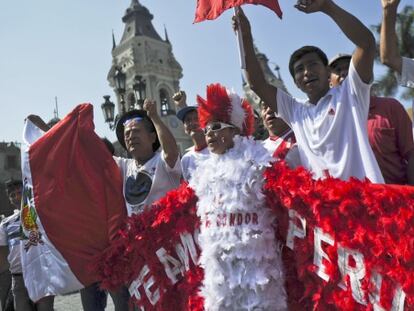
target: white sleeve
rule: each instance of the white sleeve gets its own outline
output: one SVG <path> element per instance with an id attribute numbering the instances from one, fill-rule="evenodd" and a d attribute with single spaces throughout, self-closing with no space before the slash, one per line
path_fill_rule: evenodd
<path id="1" fill-rule="evenodd" d="M 414 88 L 414 59 L 406 58 L 407 57 L 402 57 L 402 62 L 401 75 L 396 74 L 399 84 L 406 87 Z"/>
<path id="2" fill-rule="evenodd" d="M 167 163 L 165 159 L 165 155 L 163 149 L 161 152 L 161 157 L 162 165 L 167 173 L 173 175 L 177 175 L 180 177 L 182 172 L 181 165 L 181 160 L 179 156 L 177 156 L 176 163 L 175 161 L 174 167 L 171 168 Z"/>
<path id="3" fill-rule="evenodd" d="M 362 113 L 363 118 L 367 120 L 370 102 L 370 91 L 371 83 L 368 84 L 363 81 L 362 80 L 355 68 L 351 60 L 350 64 L 348 76 L 343 83 L 343 87 L 347 87 L 350 94 L 354 100 L 350 102 L 355 105 L 356 109 Z"/>
<path id="4" fill-rule="evenodd" d="M 288 94 L 282 90 L 278 88 L 277 91 L 277 110 L 276 117 L 282 118 L 288 125 L 292 125 L 291 124 L 293 120 L 294 112 L 296 110 L 298 103 L 295 99 Z"/>
<path id="5" fill-rule="evenodd" d="M 8 244 L 6 233 L 3 223 L 1 224 L 0 225 L 0 246 L 7 246 Z"/>

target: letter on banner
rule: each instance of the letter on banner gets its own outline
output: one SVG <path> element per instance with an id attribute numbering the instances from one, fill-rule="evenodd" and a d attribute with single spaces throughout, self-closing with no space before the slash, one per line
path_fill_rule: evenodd
<path id="1" fill-rule="evenodd" d="M 165 271 L 168 277 L 171 281 L 173 285 L 178 282 L 177 276 L 182 274 L 181 273 L 182 266 L 181 264 L 178 260 L 169 255 L 168 254 L 166 250 L 162 247 L 156 251 L 156 254 L 162 264 L 164 265 Z"/>
<path id="2" fill-rule="evenodd" d="M 364 258 L 362 254 L 356 251 L 349 249 L 338 246 L 338 266 L 340 271 L 342 275 L 342 281 L 337 285 L 346 291 L 347 288 L 345 282 L 346 276 L 349 275 L 350 279 L 350 283 L 353 297 L 357 302 L 363 305 L 368 305 L 364 296 L 364 292 L 362 289 L 360 280 L 364 278 L 366 274 L 366 270 L 364 262 Z M 349 260 L 352 255 L 355 262 L 355 267 L 351 267 L 349 264 Z"/>
<path id="3" fill-rule="evenodd" d="M 385 309 L 381 307 L 380 302 L 380 296 L 382 284 L 382 276 L 378 273 L 376 271 L 372 271 L 371 277 L 370 281 L 373 286 L 369 294 L 369 301 L 372 305 L 374 311 L 385 311 Z"/>
<path id="4" fill-rule="evenodd" d="M 145 282 L 144 283 L 144 279 L 150 272 L 148 265 L 144 265 L 144 266 L 141 270 L 139 275 L 137 279 L 132 282 L 129 288 L 129 291 L 132 297 L 133 295 L 137 300 L 141 300 L 141 296 L 139 292 L 139 288 L 142 284 L 144 288 L 144 290 L 151 304 L 154 305 L 159 301 L 160 297 L 160 292 L 158 287 L 153 294 L 150 289 L 153 285 L 154 285 L 155 281 L 154 277 L 152 276 Z"/>
<path id="5" fill-rule="evenodd" d="M 188 233 L 184 233 L 186 234 L 180 234 L 181 242 L 183 243 L 178 243 L 176 246 L 176 250 L 177 254 L 179 257 L 182 264 L 182 268 L 184 266 L 186 271 L 188 271 L 190 267 L 189 264 L 189 254 L 195 266 L 196 264 L 197 266 L 198 258 L 197 253 L 194 242 L 193 237 Z"/>
<path id="6" fill-rule="evenodd" d="M 295 237 L 297 237 L 303 239 L 306 235 L 306 219 L 301 217 L 295 210 L 290 209 L 289 212 L 289 222 L 288 233 L 287 237 L 286 244 L 291 250 L 294 250 L 294 241 Z M 296 219 L 299 219 L 301 224 L 301 228 L 299 228 L 296 224 Z"/>
<path id="7" fill-rule="evenodd" d="M 329 276 L 326 272 L 326 268 L 324 264 L 323 263 L 323 259 L 324 257 L 327 261 L 331 262 L 327 254 L 323 251 L 321 243 L 323 241 L 332 246 L 334 245 L 334 239 L 329 235 L 323 232 L 321 228 L 315 227 L 314 232 L 314 259 L 313 263 L 318 267 L 316 272 L 319 277 L 328 282 L 330 277 Z"/>

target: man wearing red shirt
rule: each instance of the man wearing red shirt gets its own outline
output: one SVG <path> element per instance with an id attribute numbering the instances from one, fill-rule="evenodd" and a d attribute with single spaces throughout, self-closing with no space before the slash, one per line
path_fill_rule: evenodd
<path id="1" fill-rule="evenodd" d="M 390 98 L 371 96 L 367 127 L 369 141 L 374 153 L 386 183 L 389 184 L 407 184 L 414 185 L 414 144 L 412 130 L 412 122 L 403 106 L 396 99 Z M 330 82 L 332 87 L 339 85 L 347 76 L 351 55 L 343 54 L 339 54 L 329 62 L 331 70 Z"/>

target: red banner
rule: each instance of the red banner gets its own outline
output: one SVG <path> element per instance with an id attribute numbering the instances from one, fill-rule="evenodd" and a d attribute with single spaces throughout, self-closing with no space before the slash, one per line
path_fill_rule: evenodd
<path id="1" fill-rule="evenodd" d="M 306 309 L 323 310 L 414 310 L 414 188 L 371 184 L 367 181 L 352 180 L 347 182 L 332 178 L 314 181 L 309 173 L 303 169 L 290 170 L 281 161 L 266 171 L 265 193 L 268 205 L 277 216 L 279 227 L 277 234 L 285 244 L 287 282 L 286 286 L 290 306 L 296 305 Z M 104 280 L 104 286 L 109 288 L 129 284 L 134 303 L 148 310 L 203 310 L 203 300 L 197 293 L 203 278 L 202 270 L 196 265 L 200 250 L 197 245 L 198 220 L 195 212 L 197 199 L 191 189 L 183 184 L 179 189 L 171 192 L 153 208 L 138 216 L 133 216 L 129 219 L 127 229 L 121 232 L 121 239 L 106 251 L 100 262 L 99 271 Z"/>
<path id="2" fill-rule="evenodd" d="M 197 5 L 194 23 L 201 22 L 207 20 L 211 20 L 215 19 L 221 15 L 225 10 L 245 4 L 249 4 L 262 5 L 268 8 L 273 11 L 282 19 L 282 12 L 279 5 L 277 0 L 197 0 Z"/>

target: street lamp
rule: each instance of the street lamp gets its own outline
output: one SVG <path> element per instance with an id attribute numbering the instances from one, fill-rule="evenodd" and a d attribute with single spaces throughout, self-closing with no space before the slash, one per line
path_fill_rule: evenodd
<path id="1" fill-rule="evenodd" d="M 143 109 L 143 103 L 146 96 L 146 84 L 144 80 L 142 80 L 143 77 L 139 75 L 136 75 L 134 79 L 135 81 L 133 88 L 136 101 L 136 108 L 139 109 Z"/>
<path id="2" fill-rule="evenodd" d="M 125 101 L 124 97 L 126 89 L 126 74 L 122 72 L 120 68 L 119 67 L 115 69 L 117 70 L 116 71 L 114 76 L 114 80 L 116 89 L 120 96 L 121 112 L 121 114 L 124 114 L 126 112 L 125 105 Z"/>
<path id="3" fill-rule="evenodd" d="M 105 101 L 101 106 L 101 108 L 103 112 L 105 123 L 108 123 L 111 130 L 113 130 L 115 125 L 115 116 L 114 118 L 115 111 L 115 107 L 114 103 L 110 101 L 110 96 L 108 95 L 106 95 L 102 97 L 106 100 Z"/>

